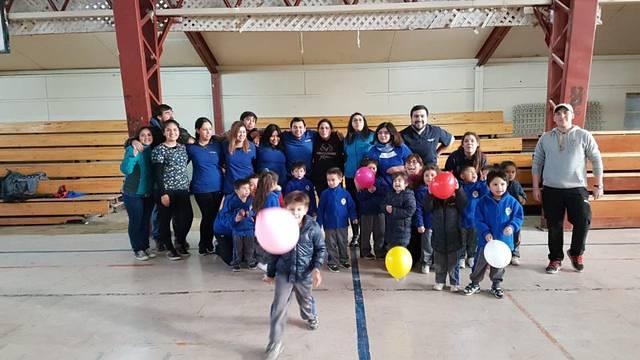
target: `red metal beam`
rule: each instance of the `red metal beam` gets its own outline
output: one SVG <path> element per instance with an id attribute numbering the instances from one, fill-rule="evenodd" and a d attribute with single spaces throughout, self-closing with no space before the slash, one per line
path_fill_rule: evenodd
<path id="1" fill-rule="evenodd" d="M 555 0 L 551 6 L 551 27 L 547 42 L 550 48 L 548 74 L 546 130 L 554 128 L 553 115 L 553 107 L 559 103 L 569 103 L 573 106 L 575 114 L 574 124 L 584 128 L 587 107 L 589 83 L 592 62 L 595 37 L 598 0 Z M 539 20 L 545 21 L 544 16 L 538 16 Z"/>
<path id="2" fill-rule="evenodd" d="M 478 60 L 477 66 L 481 66 L 485 65 L 494 53 L 500 44 L 504 39 L 509 32 L 512 27 L 494 27 L 492 31 L 479 51 L 476 56 Z"/>
<path id="3" fill-rule="evenodd" d="M 219 64 L 203 36 L 201 32 L 185 32 L 185 34 L 191 43 L 197 53 L 211 74 L 211 79 L 215 129 L 216 133 L 222 133 L 224 129 L 222 106 L 221 77 L 217 68 Z"/>

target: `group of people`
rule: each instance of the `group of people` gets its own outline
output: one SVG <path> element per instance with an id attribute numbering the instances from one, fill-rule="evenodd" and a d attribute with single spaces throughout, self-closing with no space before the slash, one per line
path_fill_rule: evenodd
<path id="1" fill-rule="evenodd" d="M 477 293 L 486 270 L 490 268 L 491 294 L 502 299 L 504 270 L 491 267 L 484 258 L 483 248 L 490 241 L 504 241 L 512 250 L 512 265 L 519 265 L 520 232 L 526 194 L 516 179 L 517 165 L 511 161 L 490 165 L 480 147 L 480 137 L 472 131 L 465 133 L 460 146 L 448 156 L 443 170 L 452 172 L 459 181 L 455 193 L 445 200 L 431 195 L 429 186 L 440 171 L 436 160 L 455 138 L 445 130 L 427 123 L 429 112 L 424 105 L 416 105 L 410 110 L 411 125 L 399 132 L 391 122 L 384 122 L 371 130 L 363 113 L 350 115 L 346 136 L 335 130 L 329 119 L 319 121 L 316 131 L 307 129 L 304 119 L 296 117 L 290 121 L 290 130 L 284 132 L 274 123 L 261 131 L 256 128 L 258 117 L 252 112 L 244 112 L 225 134 L 214 136 L 212 122 L 206 118 L 196 119 L 194 138 L 174 120 L 172 108 L 162 104 L 155 112 L 149 126 L 141 128 L 135 138 L 128 141 L 121 168 L 125 176 L 123 195 L 129 218 L 129 236 L 135 257 L 142 261 L 156 256 L 148 244 L 153 229 L 157 229 L 156 239 L 159 250 L 166 249 L 169 260 L 179 260 L 190 254 L 186 237 L 193 220 L 190 198 L 192 193 L 201 211 L 199 254 L 213 254 L 215 233 L 218 254 L 229 253 L 226 260 L 234 271 L 240 271 L 243 262 L 251 269 L 260 268 L 266 272 L 265 281 L 277 285 L 271 310 L 271 330 L 268 354 L 276 357 L 282 350 L 281 338 L 290 294 L 295 291 L 303 317 L 311 330 L 317 328 L 318 320 L 311 288 L 321 283 L 320 269 L 326 264 L 331 273 L 350 266 L 348 246 L 358 247 L 360 258 L 384 258 L 387 250 L 395 246 L 408 247 L 420 273 L 436 272 L 434 290 L 442 291 L 448 275 L 451 292 Z M 557 128 L 543 135 L 536 149 L 533 164 L 534 197 L 539 200 L 542 192 L 544 210 L 549 224 L 549 273 L 558 272 L 562 259 L 562 222 L 566 209 L 575 228 L 569 255 L 575 269 L 581 272 L 584 267 L 582 257 L 590 216 L 586 186 L 586 159 L 591 160 L 596 179 L 595 198 L 602 195 L 602 165 L 597 145 L 589 133 L 571 124 L 573 110 L 569 104 L 559 104 L 554 111 Z M 275 256 L 263 251 L 255 237 L 255 218 L 260 211 L 271 207 L 284 207 L 291 211 L 300 227 L 300 236 L 297 246 L 287 254 Z M 376 175 L 375 185 L 362 189 L 355 180 L 356 170 L 368 166 Z M 460 268 L 471 267 L 470 284 L 461 289 Z M 191 161 L 193 174 L 190 180 L 186 168 Z M 171 241 L 171 224 L 175 235 L 175 243 Z M 348 231 L 350 226 L 353 235 L 349 244 Z"/>

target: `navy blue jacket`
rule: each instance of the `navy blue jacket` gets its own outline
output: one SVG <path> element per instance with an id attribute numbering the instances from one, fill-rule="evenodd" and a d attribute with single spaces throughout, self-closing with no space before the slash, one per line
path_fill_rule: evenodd
<path id="1" fill-rule="evenodd" d="M 284 196 L 293 191 L 301 191 L 305 193 L 309 196 L 310 200 L 309 209 L 307 214 L 311 215 L 315 215 L 317 211 L 316 198 L 315 193 L 315 189 L 313 184 L 310 180 L 306 178 L 300 179 L 293 178 L 288 181 L 284 190 Z"/>
<path id="2" fill-rule="evenodd" d="M 320 226 L 331 230 L 349 227 L 349 219 L 356 220 L 357 218 L 356 206 L 350 194 L 340 185 L 335 188 L 327 188 L 322 192 L 318 206 L 317 221 Z"/>
<path id="3" fill-rule="evenodd" d="M 257 155 L 256 168 L 258 172 L 260 172 L 267 169 L 278 174 L 278 183 L 282 188 L 286 184 L 288 174 L 285 154 L 283 150 L 271 146 L 268 144 L 259 147 L 257 151 Z"/>
<path id="4" fill-rule="evenodd" d="M 384 200 L 385 194 L 384 190 L 384 186 L 380 177 L 376 177 L 375 192 L 371 193 L 366 189 L 361 190 L 356 193 L 356 197 L 359 205 L 359 210 L 360 216 L 365 215 L 376 215 L 382 213 L 382 211 L 380 207 L 380 203 Z"/>
<path id="5" fill-rule="evenodd" d="M 460 227 L 461 218 L 467 203 L 466 195 L 462 189 L 457 189 L 455 195 L 445 200 L 438 199 L 428 194 L 425 195 L 424 206 L 424 211 L 431 212 L 432 228 L 432 234 L 431 243 L 434 250 L 440 253 L 447 254 L 462 249 L 462 241 Z"/>
<path id="6" fill-rule="evenodd" d="M 317 134 L 315 131 L 307 130 L 301 139 L 297 139 L 290 131 L 284 131 L 281 138 L 284 146 L 284 150 L 286 157 L 287 170 L 291 171 L 291 165 L 295 162 L 301 161 L 305 163 L 307 175 L 310 175 L 311 171 L 313 154 L 313 148 L 316 140 Z"/>
<path id="7" fill-rule="evenodd" d="M 416 228 L 423 226 L 427 229 L 432 229 L 431 216 L 430 212 L 424 210 L 424 201 L 425 197 L 429 192 L 427 187 L 425 184 L 421 184 L 419 187 L 414 190 L 414 193 L 416 201 L 416 211 L 413 218 L 412 222 Z"/>
<path id="8" fill-rule="evenodd" d="M 324 263 L 327 253 L 322 229 L 310 216 L 306 215 L 303 220 L 302 226 L 297 244 L 290 252 L 277 256 L 272 256 L 270 263 L 268 265 L 267 276 L 274 278 L 276 274 L 282 275 L 287 277 L 289 282 L 299 282 L 308 280 L 311 272 L 315 268 L 320 269 Z"/>
<path id="9" fill-rule="evenodd" d="M 485 236 L 491 232 L 493 239 L 503 241 L 513 250 L 514 248 L 514 242 L 513 235 L 504 235 L 503 232 L 507 226 L 512 226 L 514 233 L 520 230 L 523 222 L 523 209 L 520 203 L 513 197 L 506 192 L 500 200 L 495 200 L 491 194 L 489 194 L 481 198 L 477 205 L 476 212 L 476 225 L 478 240 L 477 245 L 479 249 L 483 249 L 486 244 Z"/>
<path id="10" fill-rule="evenodd" d="M 215 220 L 214 225 L 214 234 L 223 236 L 232 236 L 232 222 L 234 222 L 235 213 L 232 212 L 230 205 L 239 200 L 237 196 L 234 191 L 232 194 L 225 195 L 222 208 L 218 213 Z"/>
<path id="11" fill-rule="evenodd" d="M 508 183 L 507 192 L 517 200 L 519 196 L 523 198 L 526 202 L 527 197 L 525 192 L 522 186 L 517 180 L 514 180 Z"/>
<path id="12" fill-rule="evenodd" d="M 447 159 L 445 165 L 445 171 L 451 171 L 458 180 L 463 166 L 471 165 L 472 166 L 474 165 L 472 159 L 467 159 L 464 153 L 464 150 L 458 149 L 451 153 Z M 487 165 L 487 159 L 484 153 L 480 160 L 480 169 Z"/>
<path id="13" fill-rule="evenodd" d="M 229 207 L 232 223 L 231 221 L 232 235 L 235 236 L 254 236 L 255 230 L 255 213 L 252 208 L 252 198 L 250 195 L 245 202 L 242 202 L 238 196 L 229 199 Z M 245 214 L 244 218 L 237 222 L 236 223 L 235 217 L 242 210 Z"/>
<path id="14" fill-rule="evenodd" d="M 422 159 L 425 164 L 433 164 L 437 163 L 437 149 L 440 144 L 447 146 L 452 142 L 453 136 L 449 133 L 440 127 L 427 124 L 424 130 L 419 135 L 411 125 L 402 130 L 400 133 L 406 145 L 410 148 L 413 153 L 417 153 Z"/>
<path id="15" fill-rule="evenodd" d="M 385 199 L 381 205 L 381 210 L 383 210 L 385 215 L 385 243 L 391 247 L 398 245 L 407 246 L 411 236 L 411 225 L 413 216 L 416 210 L 415 196 L 412 190 L 408 189 L 396 194 L 395 190 L 391 190 L 385 195 Z M 386 210 L 387 204 L 393 207 L 391 215 Z"/>
<path id="16" fill-rule="evenodd" d="M 465 193 L 467 198 L 467 204 L 463 213 L 461 223 L 461 227 L 466 229 L 475 228 L 475 220 L 474 220 L 476 208 L 478 201 L 485 195 L 489 193 L 489 189 L 485 181 L 478 181 L 474 183 L 461 183 L 461 187 Z"/>

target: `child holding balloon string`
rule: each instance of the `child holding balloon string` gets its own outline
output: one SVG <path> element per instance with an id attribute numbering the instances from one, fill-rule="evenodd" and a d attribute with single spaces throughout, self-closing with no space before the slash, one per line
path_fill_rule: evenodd
<path id="1" fill-rule="evenodd" d="M 490 278 L 492 282 L 490 293 L 500 300 L 505 293 L 501 287 L 505 272 L 505 268 L 509 261 L 504 261 L 501 268 L 490 265 L 484 253 L 485 247 L 489 242 L 496 241 L 504 242 L 512 251 L 514 247 L 513 234 L 521 228 L 523 221 L 523 208 L 517 200 L 507 192 L 507 185 L 508 179 L 505 171 L 497 169 L 490 172 L 487 177 L 491 194 L 480 199 L 475 212 L 478 238 L 476 262 L 470 277 L 472 282 L 464 288 L 464 295 L 472 295 L 480 291 L 480 283 L 484 277 L 487 267 L 490 267 Z M 510 252 L 505 255 L 510 258 Z"/>
<path id="2" fill-rule="evenodd" d="M 421 260 L 421 273 L 426 274 L 430 273 L 430 268 L 433 264 L 433 249 L 431 243 L 432 234 L 431 213 L 424 210 L 424 201 L 426 194 L 430 191 L 427 189 L 440 170 L 436 164 L 428 164 L 423 168 L 422 175 L 422 179 L 423 183 L 414 190 L 416 202 L 416 211 L 413 218 L 414 230 L 411 236 L 417 236 L 420 240 L 420 247 L 421 255 L 417 258 Z"/>
<path id="3" fill-rule="evenodd" d="M 282 339 L 287 319 L 287 310 L 293 291 L 300 308 L 301 315 L 310 330 L 316 330 L 319 324 L 316 304 L 312 292 L 312 288 L 317 288 L 322 283 L 322 277 L 320 271 L 326 257 L 326 247 L 321 226 L 307 214 L 310 200 L 306 194 L 300 191 L 293 191 L 285 196 L 285 206 L 293 215 L 299 227 L 299 238 L 294 248 L 285 254 L 273 256 L 263 281 L 270 284 L 275 284 L 274 300 L 271 306 L 269 343 L 266 350 L 267 359 L 276 359 L 283 351 Z M 286 224 L 282 224 L 282 231 L 287 231 Z"/>

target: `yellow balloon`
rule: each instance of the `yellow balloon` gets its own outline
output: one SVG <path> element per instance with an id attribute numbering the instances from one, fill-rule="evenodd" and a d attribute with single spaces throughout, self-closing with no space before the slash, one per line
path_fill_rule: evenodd
<path id="1" fill-rule="evenodd" d="M 385 265 L 388 272 L 391 276 L 398 280 L 403 278 L 410 272 L 412 265 L 412 258 L 410 253 L 405 247 L 399 246 L 395 246 L 387 252 L 385 259 Z"/>

